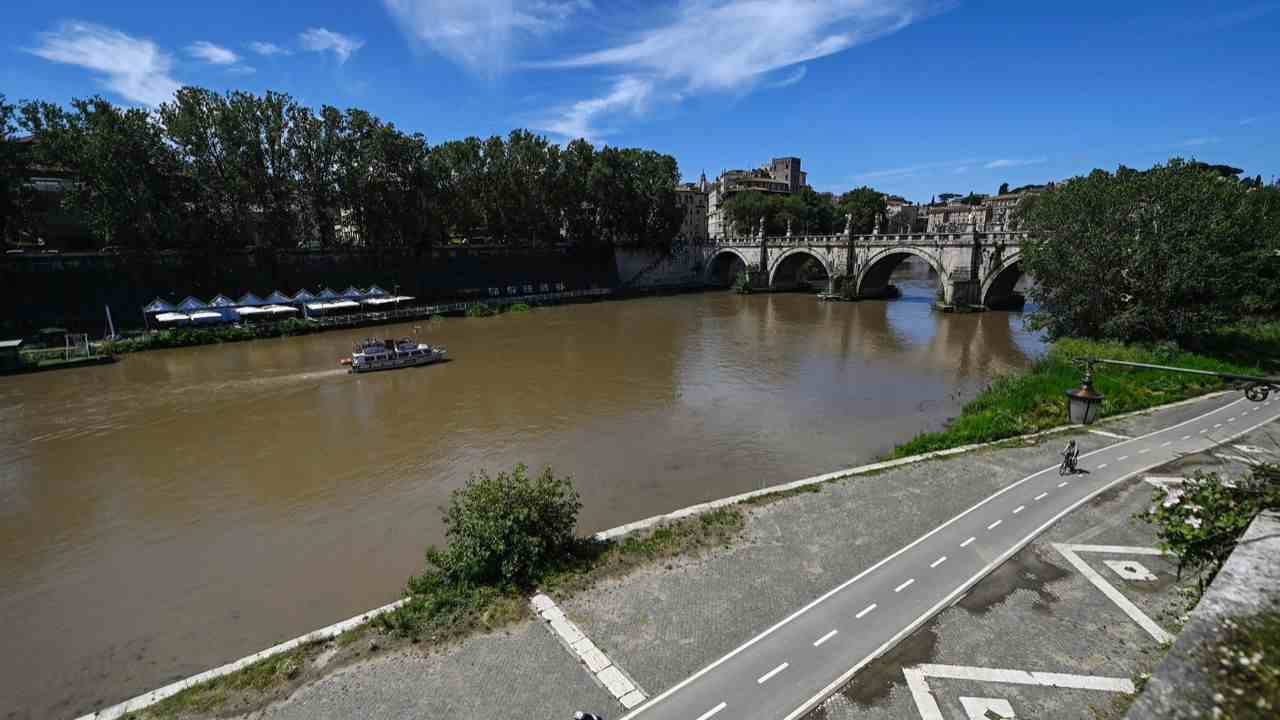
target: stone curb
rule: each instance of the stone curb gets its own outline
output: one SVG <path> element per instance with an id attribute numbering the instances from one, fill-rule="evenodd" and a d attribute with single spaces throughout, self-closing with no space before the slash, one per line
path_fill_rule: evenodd
<path id="1" fill-rule="evenodd" d="M 755 498 L 933 459 L 957 455 L 1018 440 L 1027 440 L 1080 428 L 1074 425 L 1066 425 L 1034 433 L 989 442 L 968 445 L 840 470 L 683 508 L 598 532 L 593 536 L 600 540 L 610 540 L 664 523 L 700 514 Z M 407 602 L 407 597 L 281 643 L 256 653 L 164 686 L 100 710 L 80 716 L 77 720 L 114 720 L 128 713 L 148 707 L 193 686 L 233 673 L 249 665 L 313 641 L 331 638 L 364 624 L 373 618 L 396 609 Z M 1219 391 L 1176 402 L 1104 418 L 1101 422 L 1110 422 L 1221 397 L 1233 391 Z"/>

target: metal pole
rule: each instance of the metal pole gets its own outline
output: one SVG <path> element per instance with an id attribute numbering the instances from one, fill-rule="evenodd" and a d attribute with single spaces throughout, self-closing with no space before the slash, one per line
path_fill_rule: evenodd
<path id="1" fill-rule="evenodd" d="M 1096 358 L 1084 359 L 1087 364 L 1093 364 L 1097 363 L 1120 366 L 1140 368 L 1209 376 L 1227 380 L 1262 383 L 1280 386 L 1280 378 L 1276 378 L 1242 375 L 1184 368 L 1144 363 Z"/>

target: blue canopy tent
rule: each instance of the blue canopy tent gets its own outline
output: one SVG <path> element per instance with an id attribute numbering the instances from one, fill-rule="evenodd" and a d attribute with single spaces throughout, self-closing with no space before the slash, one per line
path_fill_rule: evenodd
<path id="1" fill-rule="evenodd" d="M 353 286 L 350 286 L 342 293 L 342 297 L 346 299 L 359 299 L 365 297 L 365 294 L 359 289 Z"/>
<path id="2" fill-rule="evenodd" d="M 376 285 L 372 285 L 365 293 L 365 297 L 382 297 L 388 295 L 388 292 Z"/>
<path id="3" fill-rule="evenodd" d="M 325 287 L 320 291 L 316 297 L 321 300 L 331 300 L 336 299 L 339 297 L 337 293 L 328 287 Z"/>
<path id="4" fill-rule="evenodd" d="M 266 304 L 288 304 L 292 302 L 292 299 L 277 290 L 272 292 L 266 299 Z"/>
<path id="5" fill-rule="evenodd" d="M 225 307 L 233 307 L 237 304 L 235 301 L 221 294 L 216 296 L 208 303 L 209 307 L 216 307 L 220 308 Z"/>
<path id="6" fill-rule="evenodd" d="M 193 296 L 187 296 L 176 308 L 181 311 L 189 311 L 207 309 L 209 305 Z"/>
<path id="7" fill-rule="evenodd" d="M 304 303 L 316 299 L 316 296 L 305 289 L 298 291 L 291 300 L 296 303 Z"/>
<path id="8" fill-rule="evenodd" d="M 260 306 L 266 304 L 263 300 L 251 292 L 248 292 L 239 299 L 236 304 L 239 306 Z"/>
<path id="9" fill-rule="evenodd" d="M 150 313 L 171 312 L 175 310 L 175 306 L 167 302 L 160 298 L 156 298 L 143 308 L 144 313 Z"/>

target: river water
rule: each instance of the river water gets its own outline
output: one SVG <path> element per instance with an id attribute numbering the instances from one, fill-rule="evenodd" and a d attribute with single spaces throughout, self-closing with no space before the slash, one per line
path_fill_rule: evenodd
<path id="1" fill-rule="evenodd" d="M 407 336 L 413 325 L 134 354 L 113 365 L 0 379 L 0 679 L 0 718 L 70 718 L 392 600 L 420 565 L 424 548 L 443 539 L 439 508 L 474 469 L 547 464 L 574 477 L 582 496 L 581 531 L 593 531 L 690 504 L 870 461 L 923 429 L 937 429 L 994 374 L 1022 369 L 1044 348 L 1016 314 L 945 315 L 931 311 L 932 282 L 910 269 L 896 280 L 906 295 L 892 302 L 824 303 L 800 294 L 739 296 L 722 292 L 550 308 L 486 319 L 449 318 L 424 327 L 420 337 L 449 347 L 449 364 L 356 376 L 346 374 L 336 362 L 361 335 Z"/>

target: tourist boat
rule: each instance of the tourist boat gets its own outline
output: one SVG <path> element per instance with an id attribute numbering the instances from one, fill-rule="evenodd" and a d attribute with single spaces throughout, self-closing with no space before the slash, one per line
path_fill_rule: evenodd
<path id="1" fill-rule="evenodd" d="M 406 338 L 399 340 L 391 340 L 367 339 L 357 344 L 349 359 L 343 358 L 340 363 L 348 366 L 351 373 L 358 373 L 429 364 L 442 361 L 446 358 L 446 349 Z"/>

